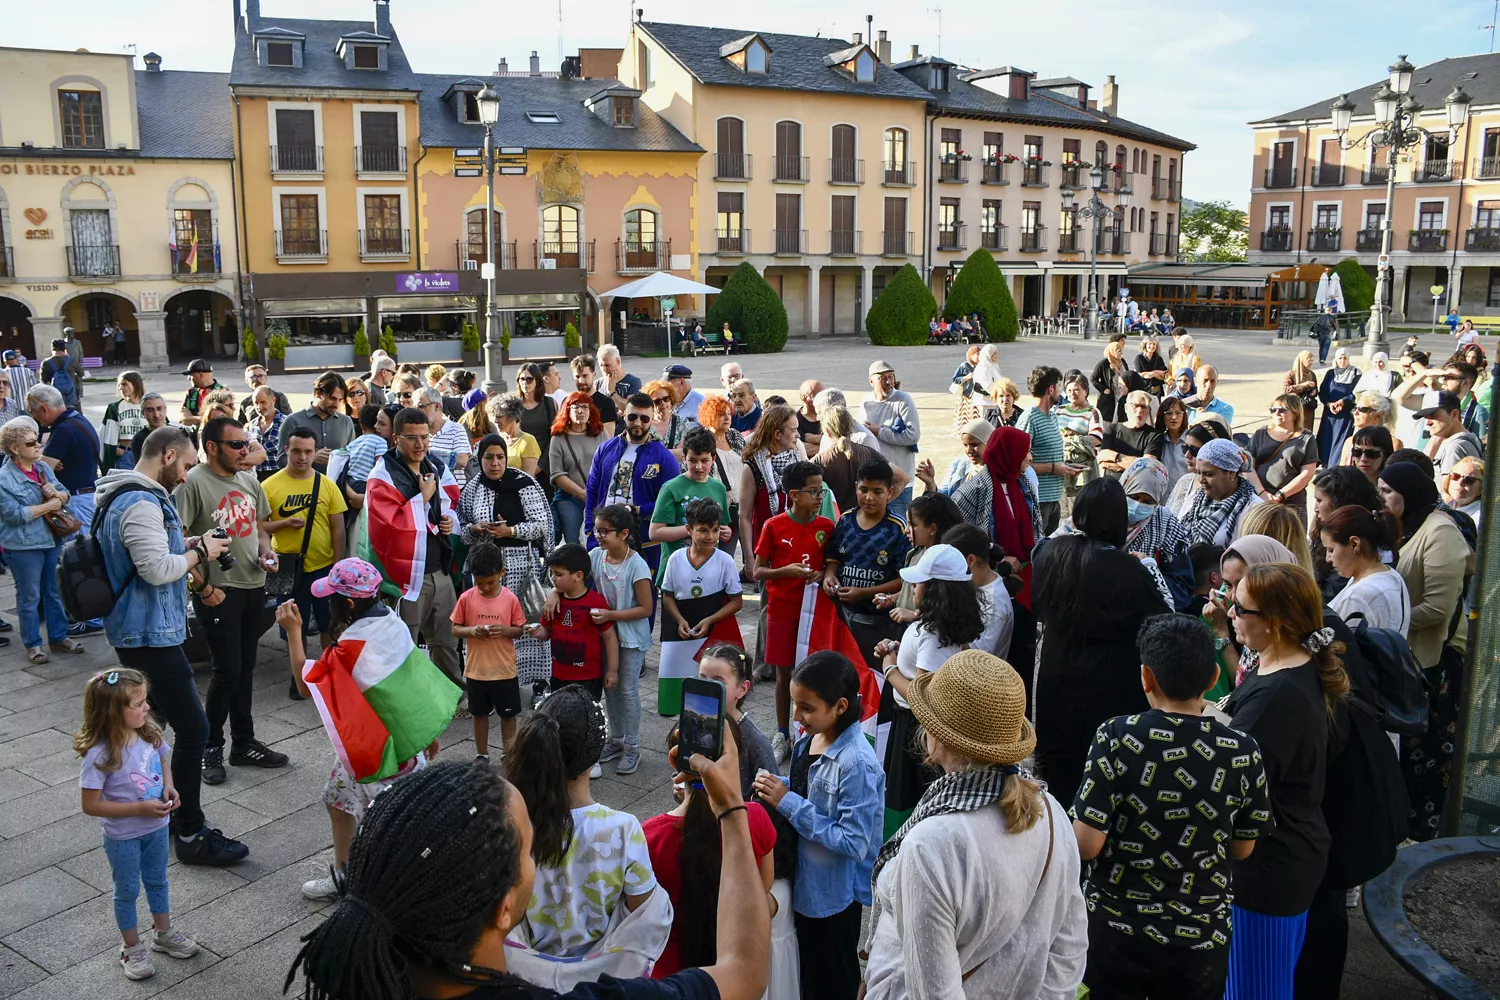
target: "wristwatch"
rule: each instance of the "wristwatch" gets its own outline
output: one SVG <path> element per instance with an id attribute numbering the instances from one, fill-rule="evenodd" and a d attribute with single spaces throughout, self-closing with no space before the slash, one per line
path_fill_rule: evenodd
<path id="1" fill-rule="evenodd" d="M 1228 638 L 1214 637 L 1214 643 L 1216 652 L 1221 651 L 1229 645 L 1230 641 Z"/>

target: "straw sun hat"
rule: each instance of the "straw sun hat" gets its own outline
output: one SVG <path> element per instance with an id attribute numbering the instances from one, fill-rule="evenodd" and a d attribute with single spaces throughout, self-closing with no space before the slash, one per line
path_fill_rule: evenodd
<path id="1" fill-rule="evenodd" d="M 936 672 L 924 673 L 912 681 L 906 696 L 914 716 L 929 734 L 955 752 L 976 761 L 993 764 L 1017 764 L 1033 754 L 1036 742 L 1035 730 L 1025 718 L 1025 690 L 1021 678 L 1007 662 L 991 654 L 973 649 L 956 652 Z"/>

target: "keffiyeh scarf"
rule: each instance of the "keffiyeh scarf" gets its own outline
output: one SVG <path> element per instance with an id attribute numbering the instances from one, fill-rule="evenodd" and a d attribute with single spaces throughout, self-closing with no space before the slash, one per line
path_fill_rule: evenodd
<path id="1" fill-rule="evenodd" d="M 1201 490 L 1193 496 L 1191 505 L 1181 519 L 1181 524 L 1187 531 L 1192 544 L 1214 544 L 1222 546 L 1228 544 L 1231 534 L 1241 515 L 1254 498 L 1254 490 L 1245 478 L 1241 477 L 1235 491 L 1223 500 L 1214 500 L 1206 490 Z"/>

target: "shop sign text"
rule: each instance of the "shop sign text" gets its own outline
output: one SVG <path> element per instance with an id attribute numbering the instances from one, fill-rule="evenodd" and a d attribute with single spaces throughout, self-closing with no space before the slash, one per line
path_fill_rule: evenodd
<path id="1" fill-rule="evenodd" d="M 135 176 L 134 166 L 129 164 L 30 163 L 0 162 L 0 176 L 14 175 L 73 176 Z"/>

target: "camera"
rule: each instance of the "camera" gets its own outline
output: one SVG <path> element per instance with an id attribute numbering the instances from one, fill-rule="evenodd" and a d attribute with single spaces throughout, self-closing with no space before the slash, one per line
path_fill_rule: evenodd
<path id="1" fill-rule="evenodd" d="M 225 551 L 217 557 L 218 564 L 222 570 L 227 572 L 235 566 L 237 561 L 236 557 L 230 551 Z M 227 540 L 230 536 L 225 528 L 220 527 L 213 530 L 211 533 L 213 537 Z"/>

